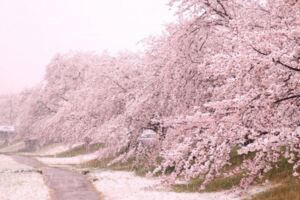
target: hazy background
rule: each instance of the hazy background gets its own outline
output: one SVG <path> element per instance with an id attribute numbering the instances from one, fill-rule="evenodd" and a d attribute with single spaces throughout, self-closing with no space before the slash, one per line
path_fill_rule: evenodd
<path id="1" fill-rule="evenodd" d="M 0 94 L 15 92 L 35 84 L 43 78 L 45 68 L 54 54 L 68 52 L 71 50 L 96 51 L 108 50 L 114 52 L 124 49 L 137 50 L 136 43 L 151 34 L 159 34 L 165 24 L 173 19 L 172 14 L 166 4 L 167 0 L 0 0 Z"/>

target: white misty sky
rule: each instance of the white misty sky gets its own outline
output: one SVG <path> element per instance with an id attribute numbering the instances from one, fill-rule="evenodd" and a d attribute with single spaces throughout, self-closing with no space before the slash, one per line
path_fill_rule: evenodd
<path id="1" fill-rule="evenodd" d="M 159 34 L 163 29 L 163 25 L 173 20 L 172 14 L 167 5 L 168 0 L 0 0 L 0 94 L 20 91 L 23 88 L 31 86 L 42 80 L 46 66 L 54 54 L 68 52 L 71 50 L 80 51 L 98 51 L 107 50 L 110 52 L 114 52 L 126 49 L 135 50 L 137 42 L 152 34 Z"/>

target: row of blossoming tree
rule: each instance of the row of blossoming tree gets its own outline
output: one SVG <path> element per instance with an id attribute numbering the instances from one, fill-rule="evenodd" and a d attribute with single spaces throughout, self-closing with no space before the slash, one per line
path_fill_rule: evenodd
<path id="1" fill-rule="evenodd" d="M 150 38 L 145 42 L 146 50 L 142 54 L 124 53 L 117 56 L 111 56 L 105 53 L 98 55 L 87 53 L 74 53 L 56 56 L 48 66 L 45 79 L 40 85 L 21 93 L 15 97 L 16 113 L 15 121 L 19 137 L 30 137 L 40 139 L 42 143 L 59 142 L 76 142 L 88 137 L 95 142 L 105 142 L 107 147 L 98 156 L 115 156 L 118 163 L 134 157 L 136 165 L 142 164 L 156 167 L 153 173 L 171 173 L 168 178 L 184 177 L 188 178 L 204 177 L 203 187 L 223 172 L 224 167 L 230 165 L 230 152 L 237 148 L 239 155 L 255 155 L 244 158 L 243 163 L 226 172 L 228 176 L 244 173 L 244 177 L 241 182 L 241 187 L 246 187 L 269 170 L 283 157 L 293 164 L 294 176 L 298 176 L 300 161 L 300 127 L 300 1 L 296 0 L 172 0 L 169 5 L 177 10 L 178 22 L 168 25 L 164 35 Z M 151 146 L 141 146 L 138 139 L 141 131 L 146 128 L 154 130 L 158 136 L 158 143 Z"/>

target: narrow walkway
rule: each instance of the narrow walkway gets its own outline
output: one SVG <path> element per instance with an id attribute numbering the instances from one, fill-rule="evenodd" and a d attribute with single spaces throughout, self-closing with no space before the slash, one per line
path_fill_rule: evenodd
<path id="1" fill-rule="evenodd" d="M 12 156 L 13 159 L 18 162 L 36 168 L 40 169 L 46 183 L 50 190 L 51 200 L 100 200 L 100 195 L 92 185 L 86 178 L 84 175 L 71 171 L 63 169 L 58 168 L 50 167 L 40 162 L 33 158 L 21 156 Z"/>

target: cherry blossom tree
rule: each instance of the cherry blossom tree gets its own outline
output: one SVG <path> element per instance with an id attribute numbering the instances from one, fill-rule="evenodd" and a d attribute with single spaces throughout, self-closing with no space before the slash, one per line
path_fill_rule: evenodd
<path id="1" fill-rule="evenodd" d="M 10 97 L 6 96 L 0 96 L 0 124 L 9 124 L 10 122 L 10 112 L 11 114 L 10 107 L 11 109 L 10 102 Z"/>
<path id="2" fill-rule="evenodd" d="M 219 174 L 221 170 L 229 162 L 229 153 L 233 147 L 240 146 L 239 154 L 245 154 L 256 151 L 256 157 L 252 161 L 246 160 L 239 171 L 246 170 L 249 175 L 241 182 L 242 186 L 248 185 L 277 162 L 284 153 L 286 157 L 292 157 L 295 163 L 294 170 L 298 171 L 297 156 L 299 151 L 296 147 L 299 139 L 295 131 L 296 127 L 300 125 L 299 118 L 299 60 L 298 56 L 299 46 L 299 1 L 221 1 L 217 0 L 213 1 L 180 1 L 171 1 L 171 5 L 177 6 L 180 23 L 169 27 L 169 36 L 164 43 L 168 52 L 168 59 L 161 75 L 165 81 L 161 91 L 161 99 L 168 102 L 166 107 L 168 123 L 175 127 L 167 133 L 166 146 L 162 152 L 165 161 L 160 169 L 175 168 L 174 175 L 178 176 L 195 177 L 203 174 L 207 178 L 203 186 Z M 182 116 L 182 120 L 177 127 L 175 122 L 168 115 Z M 193 120 L 186 120 L 190 111 Z M 282 147 L 286 147 L 288 154 L 282 152 Z"/>
<path id="3" fill-rule="evenodd" d="M 112 56 L 105 53 L 98 55 L 91 53 L 72 53 L 55 56 L 48 66 L 44 82 L 37 87 L 16 96 L 17 107 L 16 124 L 20 137 L 37 137 L 46 142 L 53 141 L 76 142 L 91 138 L 93 142 L 105 142 L 107 147 L 99 156 L 109 155 L 118 156 L 114 162 L 135 158 L 137 165 L 157 166 L 154 172 L 171 173 L 170 178 L 183 177 L 189 179 L 201 176 L 205 178 L 202 188 L 222 172 L 225 166 L 230 165 L 230 152 L 236 147 L 240 155 L 254 153 L 255 157 L 250 157 L 226 174 L 235 175 L 242 172 L 247 174 L 241 182 L 241 187 L 246 187 L 269 170 L 284 156 L 294 167 L 294 175 L 298 176 L 300 161 L 299 134 L 300 117 L 299 101 L 300 95 L 300 0 L 171 0 L 169 5 L 177 10 L 178 22 L 168 25 L 164 35 L 150 38 L 145 42 L 146 49 L 143 54 L 124 52 L 116 56 Z M 150 129 L 157 134 L 158 142 L 154 145 L 144 146 L 139 142 L 139 138 L 144 129 Z"/>

